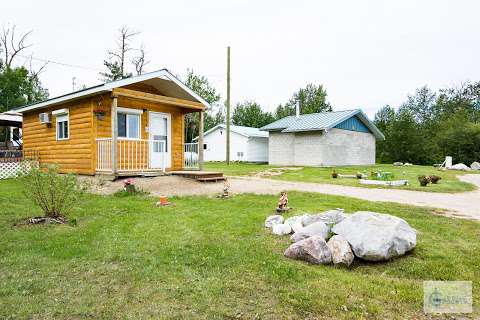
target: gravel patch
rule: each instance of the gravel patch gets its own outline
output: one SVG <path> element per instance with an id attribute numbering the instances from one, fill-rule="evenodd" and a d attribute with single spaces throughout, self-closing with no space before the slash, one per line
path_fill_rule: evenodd
<path id="1" fill-rule="evenodd" d="M 371 201 L 391 202 L 426 207 L 439 208 L 435 213 L 452 217 L 480 220 L 480 189 L 473 191 L 453 194 L 443 193 L 434 193 L 404 190 L 386 189 L 376 189 L 336 185 L 285 181 L 268 179 L 257 177 L 229 177 L 231 194 L 247 193 L 262 194 L 278 194 L 283 190 L 293 191 L 316 192 L 326 194 L 346 196 Z M 155 195 L 179 196 L 200 195 L 217 195 L 223 193 L 223 182 L 211 183 L 203 183 L 177 176 L 161 176 L 149 178 L 133 178 L 137 186 L 143 190 Z M 123 180 L 118 180 L 114 182 L 108 181 L 99 182 L 99 178 L 92 178 L 92 192 L 102 194 L 111 194 L 123 188 Z M 480 175 L 474 174 L 459 176 L 460 180 L 474 184 L 480 188 Z"/>

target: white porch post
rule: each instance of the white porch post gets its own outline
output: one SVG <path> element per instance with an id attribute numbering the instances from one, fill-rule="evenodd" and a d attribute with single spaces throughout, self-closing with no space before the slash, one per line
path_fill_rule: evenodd
<path id="1" fill-rule="evenodd" d="M 200 110 L 199 115 L 199 128 L 198 149 L 198 158 L 199 170 L 203 170 L 204 168 L 204 152 L 203 148 L 204 144 L 204 112 Z"/>
<path id="2" fill-rule="evenodd" d="M 117 114 L 117 95 L 113 95 L 112 97 L 111 112 L 111 122 L 112 138 L 111 143 L 112 141 L 111 150 L 111 158 L 112 164 L 111 162 L 112 173 L 115 177 L 117 173 L 117 139 L 118 135 Z"/>

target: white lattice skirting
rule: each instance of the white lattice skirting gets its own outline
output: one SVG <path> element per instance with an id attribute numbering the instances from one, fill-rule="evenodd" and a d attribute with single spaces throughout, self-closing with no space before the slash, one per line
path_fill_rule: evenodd
<path id="1" fill-rule="evenodd" d="M 38 166 L 38 162 L 29 161 L 25 161 L 23 162 L 0 162 L 0 179 L 15 178 L 30 171 L 32 167 Z"/>

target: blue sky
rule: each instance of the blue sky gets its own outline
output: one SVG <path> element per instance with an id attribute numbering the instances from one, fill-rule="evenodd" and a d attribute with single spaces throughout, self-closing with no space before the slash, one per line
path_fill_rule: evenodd
<path id="1" fill-rule="evenodd" d="M 245 100 L 256 100 L 267 110 L 272 110 L 280 103 L 287 101 L 294 91 L 310 82 L 326 86 L 329 100 L 337 110 L 361 107 L 371 116 L 383 105 L 388 104 L 396 107 L 419 86 L 427 85 L 434 89 L 479 80 L 480 68 L 478 61 L 480 54 L 480 1 L 412 0 L 392 1 L 181 1 L 28 1 L 19 0 L 3 3 L 0 13 L 0 25 L 16 24 L 20 31 L 33 30 L 29 52 L 36 57 L 87 67 L 83 69 L 50 64 L 42 75 L 42 81 L 54 96 L 72 91 L 72 77 L 80 84 L 93 85 L 99 82 L 98 72 L 108 49 L 113 47 L 116 30 L 123 25 L 142 32 L 137 38 L 136 46 L 144 42 L 150 62 L 146 69 L 151 71 L 165 67 L 177 74 L 184 74 L 188 67 L 208 77 L 224 96 L 226 89 L 226 46 L 232 46 L 232 99 L 234 103 Z"/>

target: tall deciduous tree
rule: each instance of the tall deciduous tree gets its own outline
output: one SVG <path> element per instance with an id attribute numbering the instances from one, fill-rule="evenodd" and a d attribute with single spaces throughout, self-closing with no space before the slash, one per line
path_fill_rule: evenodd
<path id="1" fill-rule="evenodd" d="M 263 111 L 259 104 L 253 101 L 245 101 L 245 102 L 237 104 L 233 112 L 232 119 L 233 124 L 237 125 L 244 126 L 259 128 L 268 124 L 274 121 L 273 115 L 269 112 Z"/>
<path id="2" fill-rule="evenodd" d="M 46 65 L 44 65 L 37 70 L 30 66 L 30 69 L 25 68 L 22 62 L 22 66 L 18 66 L 17 60 L 21 57 L 23 51 L 31 46 L 26 43 L 32 31 L 17 35 L 15 26 L 9 28 L 4 26 L 0 38 L 0 112 L 5 111 L 23 105 L 40 101 L 48 98 L 48 91 L 43 87 L 38 77 Z"/>
<path id="3" fill-rule="evenodd" d="M 386 140 L 377 144 L 377 160 L 381 162 L 406 161 L 418 164 L 426 164 L 441 163 L 446 156 L 452 156 L 455 162 L 462 162 L 468 165 L 472 162 L 480 160 L 480 82 L 463 84 L 461 87 L 441 89 L 438 94 L 425 87 L 417 89 L 415 93 L 407 98 L 397 111 L 389 107 L 382 108 L 376 115 L 375 123 L 386 136 Z"/>
<path id="4" fill-rule="evenodd" d="M 205 131 L 216 125 L 225 121 L 223 106 L 219 105 L 221 97 L 217 90 L 213 87 L 205 76 L 195 74 L 192 69 L 188 69 L 187 74 L 184 80 L 185 84 L 199 95 L 210 104 L 211 108 L 206 110 L 204 120 L 204 127 Z M 190 113 L 185 116 L 185 138 L 187 142 L 189 142 L 198 135 L 198 127 L 199 115 L 196 113 Z"/>
<path id="5" fill-rule="evenodd" d="M 12 27 L 3 27 L 0 37 L 0 112 L 4 112 L 13 108 L 43 100 L 48 98 L 48 92 L 42 85 L 39 79 L 39 75 L 46 65 L 44 65 L 37 70 L 34 70 L 30 62 L 30 70 L 22 65 L 20 67 L 17 60 L 22 57 L 23 51 L 31 46 L 26 43 L 32 32 L 28 32 L 17 35 L 15 26 Z M 0 140 L 3 142 L 8 135 L 8 130 L 0 127 Z"/>
<path id="6" fill-rule="evenodd" d="M 305 114 L 333 111 L 331 106 L 326 99 L 327 95 L 326 89 L 322 86 L 324 85 L 307 84 L 306 88 L 302 88 L 293 94 L 288 103 L 284 104 L 285 105 L 280 104 L 275 111 L 275 118 L 278 119 L 291 115 L 295 115 L 295 108 L 297 103 L 301 104 L 300 105 L 300 113 Z"/>

